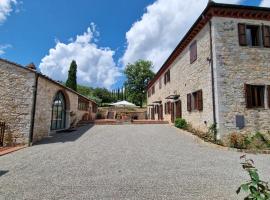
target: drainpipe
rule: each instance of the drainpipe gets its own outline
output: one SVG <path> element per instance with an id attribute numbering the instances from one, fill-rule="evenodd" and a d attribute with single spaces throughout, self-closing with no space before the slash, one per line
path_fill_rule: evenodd
<path id="1" fill-rule="evenodd" d="M 211 69 L 211 75 L 212 89 L 212 93 L 213 109 L 213 122 L 215 127 L 214 134 L 214 139 L 217 140 L 217 128 L 216 111 L 215 94 L 215 89 L 214 72 L 213 55 L 213 46 L 212 41 L 213 43 L 212 34 L 212 24 L 211 20 L 209 20 L 210 36 L 210 49 L 211 57 L 210 61 Z"/>
<path id="2" fill-rule="evenodd" d="M 33 87 L 33 101 L 32 108 L 31 117 L 30 132 L 29 137 L 29 141 L 28 145 L 31 146 L 32 146 L 33 139 L 34 129 L 35 118 L 36 108 L 37 91 L 38 83 L 39 74 L 36 71 L 35 73 L 35 83 Z"/>

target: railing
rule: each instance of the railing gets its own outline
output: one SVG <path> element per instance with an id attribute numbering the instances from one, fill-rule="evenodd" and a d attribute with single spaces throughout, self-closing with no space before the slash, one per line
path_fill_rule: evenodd
<path id="1" fill-rule="evenodd" d="M 4 137 L 6 126 L 5 122 L 0 122 L 0 146 L 3 146 L 4 142 Z"/>

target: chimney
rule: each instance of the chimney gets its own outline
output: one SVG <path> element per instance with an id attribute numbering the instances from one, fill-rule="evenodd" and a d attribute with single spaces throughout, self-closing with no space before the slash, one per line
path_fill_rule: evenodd
<path id="1" fill-rule="evenodd" d="M 34 63 L 31 63 L 27 65 L 26 68 L 36 71 L 36 67 Z"/>

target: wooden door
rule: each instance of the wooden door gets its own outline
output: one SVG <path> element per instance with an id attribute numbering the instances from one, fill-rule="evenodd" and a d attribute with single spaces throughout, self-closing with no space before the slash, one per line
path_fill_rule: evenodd
<path id="1" fill-rule="evenodd" d="M 163 105 L 160 105 L 160 120 L 163 120 Z"/>
<path id="2" fill-rule="evenodd" d="M 151 108 L 151 120 L 155 120 L 155 109 L 153 108 Z"/>
<path id="3" fill-rule="evenodd" d="M 172 102 L 171 105 L 171 122 L 174 123 L 175 119 L 175 109 L 174 102 Z"/>
<path id="4" fill-rule="evenodd" d="M 182 118 L 182 110 L 181 101 L 177 101 L 175 104 L 176 109 L 175 107 L 176 112 L 176 116 L 174 117 L 178 118 Z"/>

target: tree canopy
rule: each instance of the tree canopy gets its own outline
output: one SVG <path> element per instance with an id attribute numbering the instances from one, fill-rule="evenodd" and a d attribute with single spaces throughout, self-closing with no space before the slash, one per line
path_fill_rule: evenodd
<path id="1" fill-rule="evenodd" d="M 68 78 L 66 82 L 66 86 L 74 90 L 75 91 L 77 91 L 77 65 L 75 60 L 72 60 L 71 65 L 70 63 L 70 68 L 68 74 Z"/>
<path id="2" fill-rule="evenodd" d="M 154 77 L 155 73 L 152 71 L 153 67 L 152 62 L 143 60 L 139 60 L 132 64 L 128 64 L 125 69 L 124 73 L 126 76 L 125 87 L 127 90 L 128 95 L 128 99 L 141 107 L 143 106 L 143 104 L 146 100 L 146 94 L 147 86 L 150 80 Z"/>
<path id="3" fill-rule="evenodd" d="M 95 88 L 93 94 L 94 96 L 99 98 L 100 100 L 101 98 L 101 103 L 109 103 L 113 102 L 113 99 L 111 93 L 108 89 L 104 88 Z"/>

